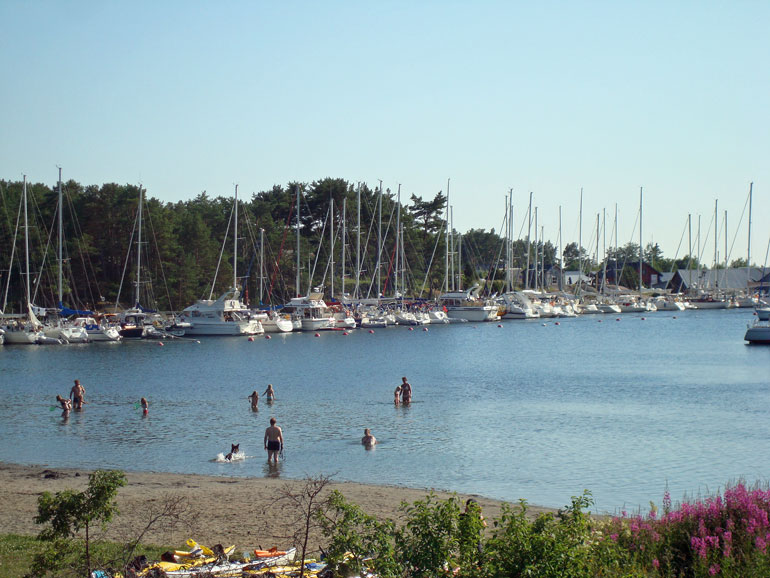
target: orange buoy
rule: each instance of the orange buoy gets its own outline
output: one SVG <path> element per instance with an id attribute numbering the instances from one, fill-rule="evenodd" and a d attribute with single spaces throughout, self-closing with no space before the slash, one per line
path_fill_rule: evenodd
<path id="1" fill-rule="evenodd" d="M 315 336 L 316 337 L 320 337 L 320 334 L 319 333 L 315 333 L 314 337 Z"/>
<path id="2" fill-rule="evenodd" d="M 255 341 L 254 340 L 253 336 L 249 336 L 251 337 L 248 337 L 248 341 L 251 342 Z"/>
<path id="3" fill-rule="evenodd" d="M 372 330 L 371 328 L 369 331 L 370 334 L 373 334 L 374 332 L 373 328 Z"/>
<path id="4" fill-rule="evenodd" d="M 342 335 L 345 336 L 349 335 L 348 332 L 343 332 Z"/>
<path id="5" fill-rule="evenodd" d="M 427 332 L 429 330 L 427 329 L 429 328 L 425 327 L 424 326 L 423 331 Z"/>
<path id="6" fill-rule="evenodd" d="M 502 324 L 498 324 L 497 326 L 498 328 L 502 328 L 503 327 Z"/>
<path id="7" fill-rule="evenodd" d="M 265 335 L 265 339 L 271 339 L 271 336 L 269 335 Z"/>
<path id="8" fill-rule="evenodd" d="M 164 346 L 164 343 L 162 342 L 158 342 L 159 347 L 160 346 Z"/>

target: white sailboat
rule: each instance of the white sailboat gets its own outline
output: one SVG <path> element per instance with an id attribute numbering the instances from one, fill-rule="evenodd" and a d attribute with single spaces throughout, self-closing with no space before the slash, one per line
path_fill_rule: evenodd
<path id="1" fill-rule="evenodd" d="M 444 293 L 439 298 L 439 303 L 446 311 L 447 316 L 451 320 L 461 320 L 478 322 L 489 321 L 493 321 L 499 319 L 499 306 L 493 302 L 488 300 L 482 299 L 478 296 L 479 285 L 475 284 L 471 289 Z"/>
<path id="2" fill-rule="evenodd" d="M 15 321 L 5 328 L 5 344 L 28 344 L 49 343 L 53 340 L 47 339 L 42 330 L 42 325 L 36 316 L 32 308 L 30 290 L 29 249 L 28 221 L 27 204 L 27 188 L 26 175 L 23 176 L 23 201 L 24 217 L 25 239 L 25 261 L 26 269 L 25 271 L 26 283 L 27 320 L 23 322 Z M 56 343 L 61 343 L 57 339 Z"/>
<path id="3" fill-rule="evenodd" d="M 240 299 L 240 291 L 237 286 L 237 243 L 238 209 L 237 184 L 235 188 L 234 217 L 233 286 L 222 294 L 218 299 L 200 300 L 183 310 L 181 317 L 182 321 L 192 324 L 185 330 L 185 335 L 252 335 L 265 333 L 259 320 L 254 318 L 248 308 Z"/>

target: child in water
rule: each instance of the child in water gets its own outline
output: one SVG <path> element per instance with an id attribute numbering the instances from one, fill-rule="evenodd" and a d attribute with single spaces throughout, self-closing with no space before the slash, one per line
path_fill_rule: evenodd
<path id="1" fill-rule="evenodd" d="M 259 394 L 258 394 L 256 390 L 254 390 L 251 395 L 247 397 L 251 402 L 251 407 L 252 411 L 258 411 Z"/>

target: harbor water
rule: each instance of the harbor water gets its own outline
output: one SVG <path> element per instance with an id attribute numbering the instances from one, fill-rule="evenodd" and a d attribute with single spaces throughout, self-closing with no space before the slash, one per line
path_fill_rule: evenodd
<path id="1" fill-rule="evenodd" d="M 770 476 L 770 347 L 745 345 L 742 337 L 754 311 L 735 310 L 591 316 L 569 319 L 449 325 L 342 332 L 305 333 L 259 337 L 180 339 L 160 343 L 151 341 L 60 346 L 2 346 L 0 354 L 0 461 L 54 467 L 98 468 L 236 476 L 298 478 L 322 473 L 337 480 L 447 490 L 559 508 L 588 488 L 599 512 L 646 509 L 650 501 L 660 503 L 667 488 L 674 501 L 720 490 L 730 481 L 766 482 Z M 277 468 L 268 466 L 262 442 L 264 430 L 273 415 L 284 430 L 285 453 Z M 63 419 L 54 399 L 58 393 L 66 397 L 76 377 L 86 388 L 86 408 Z M 404 375 L 413 386 L 413 404 L 395 408 L 392 393 Z M 238 443 L 248 459 L 233 463 L 216 462 L 216 454 L 229 452 L 231 443 Z M 367 452 L 359 442 L 367 426 L 380 442 Z M 277 400 L 270 406 L 261 395 L 269 382 L 274 385 Z M 259 411 L 252 412 L 247 397 L 254 389 L 260 393 Z M 143 395 L 151 403 L 146 417 L 137 403 Z"/>

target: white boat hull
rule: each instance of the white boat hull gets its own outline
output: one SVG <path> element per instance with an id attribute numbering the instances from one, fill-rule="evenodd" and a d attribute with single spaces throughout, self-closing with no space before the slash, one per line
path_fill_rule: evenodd
<path id="1" fill-rule="evenodd" d="M 286 333 L 294 331 L 294 325 L 291 319 L 282 317 L 274 317 L 262 321 L 262 325 L 265 333 Z"/>
<path id="2" fill-rule="evenodd" d="M 185 336 L 216 336 L 255 335 L 264 333 L 264 330 L 260 322 L 255 320 L 250 320 L 246 321 L 226 321 L 219 323 L 203 323 L 193 322 L 191 327 L 185 330 Z"/>
<path id="3" fill-rule="evenodd" d="M 770 344 L 770 325 L 755 325 L 748 328 L 745 335 L 744 340 L 756 344 Z"/>
<path id="4" fill-rule="evenodd" d="M 21 330 L 14 331 L 13 330 L 5 332 L 5 345 L 33 345 L 38 343 L 40 339 L 45 337 L 42 332 L 37 332 Z"/>
<path id="5" fill-rule="evenodd" d="M 301 319 L 301 331 L 316 331 L 330 329 L 335 329 L 335 319 L 331 318 L 305 318 Z"/>
<path id="6" fill-rule="evenodd" d="M 486 305 L 488 306 L 447 306 L 447 315 L 449 319 L 460 319 L 472 322 L 480 322 L 497 320 L 499 316 L 497 306 Z"/>

